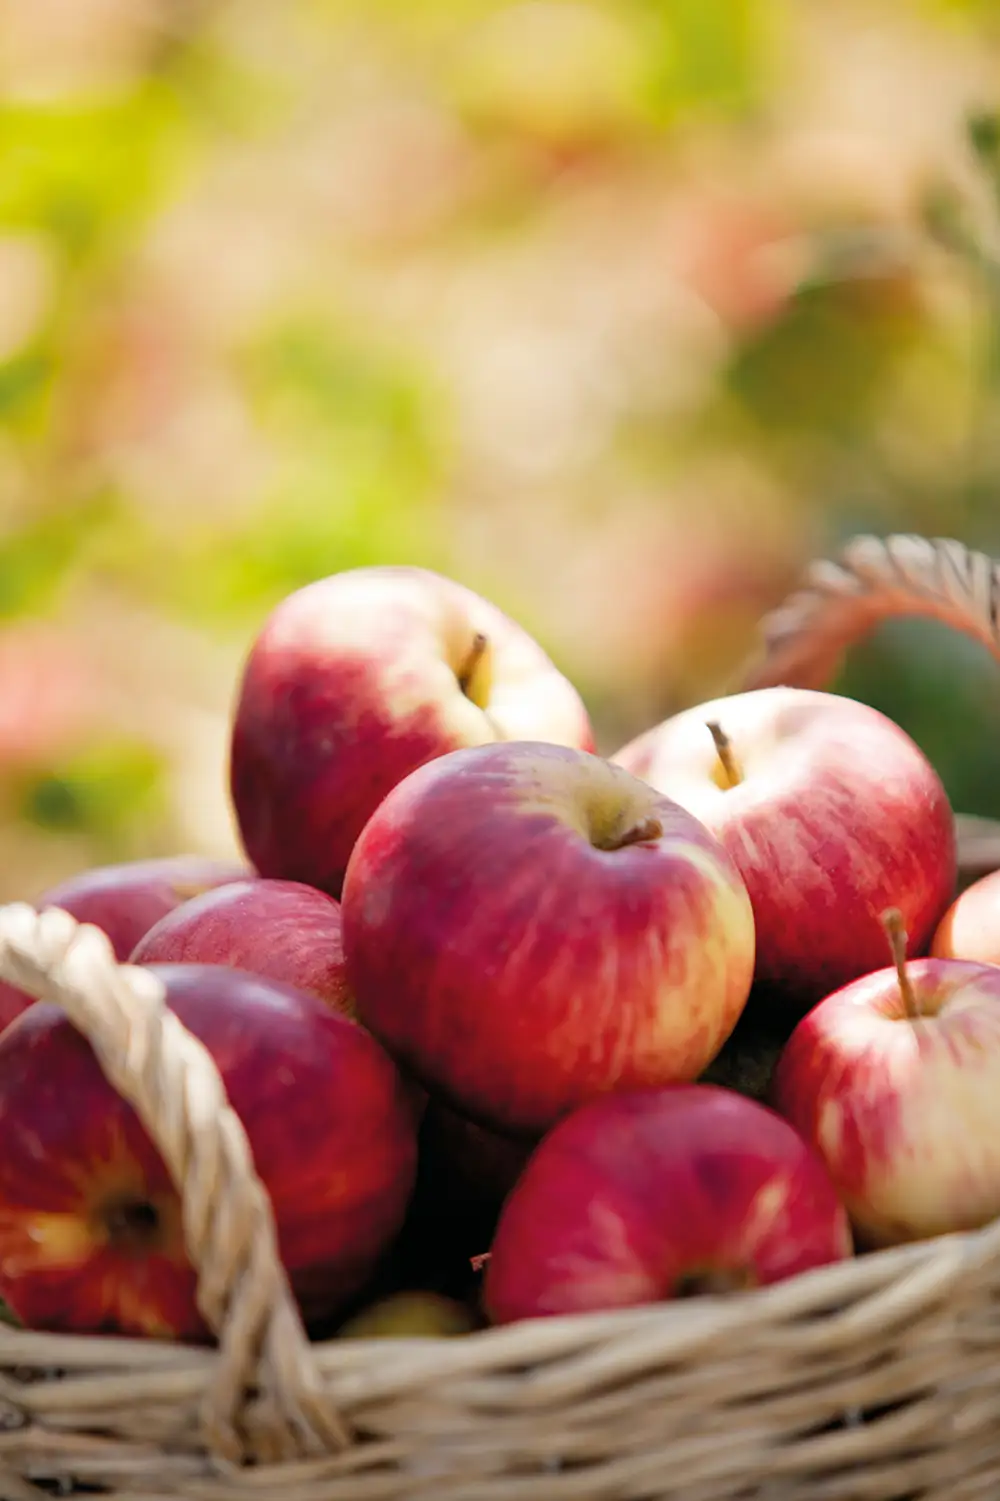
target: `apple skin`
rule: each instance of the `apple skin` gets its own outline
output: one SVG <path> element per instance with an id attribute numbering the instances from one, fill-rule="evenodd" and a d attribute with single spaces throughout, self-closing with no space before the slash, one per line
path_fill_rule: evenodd
<path id="1" fill-rule="evenodd" d="M 306 586 L 279 603 L 256 638 L 244 670 L 234 718 L 230 759 L 230 790 L 244 847 L 261 875 L 305 882 L 339 898 L 349 854 L 365 822 L 391 788 L 416 767 L 456 748 L 531 737 L 592 750 L 594 736 L 578 693 L 531 637 L 495 606 L 455 581 L 417 567 L 379 566 L 346 571 Z M 464 691 L 459 681 L 475 654 L 477 632 L 489 643 Z"/>
<path id="2" fill-rule="evenodd" d="M 145 933 L 165 915 L 198 894 L 232 882 L 252 879 L 254 874 L 246 865 L 190 854 L 182 854 L 92 868 L 71 877 L 46 891 L 33 904 L 39 911 L 54 907 L 68 912 L 79 921 L 96 925 L 108 936 L 117 959 L 124 963 Z M 0 1030 L 35 1001 L 32 996 L 0 980 Z"/>
<path id="3" fill-rule="evenodd" d="M 131 962 L 139 965 L 191 963 L 224 965 L 295 987 L 316 996 L 332 1009 L 349 1016 L 354 1011 L 344 969 L 341 912 L 337 900 L 301 883 L 259 879 L 231 884 L 194 898 L 164 917 L 142 938 L 132 953 Z"/>
<path id="4" fill-rule="evenodd" d="M 981 1226 L 1000 1214 L 1000 1137 L 996 1128 L 1000 1051 L 1000 968 L 963 961 L 923 958 L 909 962 L 907 972 L 920 1004 L 921 1019 L 909 1021 L 894 966 L 865 976 L 820 1002 L 796 1027 L 775 1069 L 771 1102 L 821 1154 L 851 1216 L 859 1240 L 866 1248 L 886 1246 Z"/>
<path id="5" fill-rule="evenodd" d="M 1000 965 L 1000 870 L 995 870 L 979 878 L 959 893 L 942 918 L 934 934 L 929 951 L 932 957 L 958 959 Z"/>
<path id="6" fill-rule="evenodd" d="M 418 1083 L 481 1125 L 504 1134 L 538 1136 L 575 1105 L 606 1091 L 694 1078 L 718 1051 L 745 1004 L 753 972 L 754 923 L 746 889 L 722 847 L 694 817 L 629 774 L 588 753 L 526 740 L 453 752 L 418 769 L 392 791 L 366 825 L 350 859 L 343 896 L 345 958 L 359 1017 Z M 645 828 L 651 837 L 627 843 Z"/>
<path id="7" fill-rule="evenodd" d="M 484 1310 L 495 1325 L 528 1318 L 630 1307 L 703 1292 L 721 1292 L 766 1285 L 850 1256 L 853 1248 L 847 1214 L 820 1159 L 789 1125 L 767 1107 L 721 1087 L 698 1084 L 609 1096 L 585 1105 L 557 1124 L 536 1149 L 502 1209 L 483 1284 Z"/>
<path id="8" fill-rule="evenodd" d="M 160 1157 L 134 1111 L 108 1084 L 89 1045 L 57 1007 L 39 1002 L 11 1024 L 0 1040 L 0 1116 L 4 1121 L 4 1150 L 0 1157 L 0 1295 L 28 1327 L 65 1332 L 118 1334 L 201 1341 L 209 1336 L 195 1302 L 196 1282 L 184 1249 L 179 1200 Z M 396 1068 L 366 1031 L 301 991 L 217 966 L 150 966 L 166 983 L 169 1006 L 214 1056 L 231 1103 L 246 1129 L 255 1164 L 274 1206 L 281 1257 L 307 1321 L 328 1316 L 348 1303 L 402 1224 L 416 1174 L 414 1121 Z M 126 1222 L 141 1228 L 130 1236 L 112 1228 L 124 1212 Z M 151 1205 L 156 1224 L 144 1232 Z"/>
<path id="9" fill-rule="evenodd" d="M 434 1291 L 415 1289 L 396 1292 L 366 1306 L 345 1322 L 335 1333 L 338 1339 L 455 1337 L 472 1332 L 477 1326 L 477 1320 L 471 1308 L 456 1299 L 446 1297 Z"/>
<path id="10" fill-rule="evenodd" d="M 886 939 L 879 917 L 890 906 L 901 910 L 912 957 L 926 952 L 937 923 L 953 897 L 956 885 L 956 846 L 952 811 L 940 778 L 912 739 L 886 716 L 861 702 L 825 692 L 778 686 L 727 697 L 688 709 L 640 736 L 610 758 L 693 812 L 719 837 L 739 869 L 751 897 L 756 925 L 756 985 L 767 989 L 768 1002 L 800 1016 L 824 995 L 886 963 Z M 720 786 L 718 757 L 707 723 L 719 722 L 743 768 L 744 779 L 737 787 Z"/>

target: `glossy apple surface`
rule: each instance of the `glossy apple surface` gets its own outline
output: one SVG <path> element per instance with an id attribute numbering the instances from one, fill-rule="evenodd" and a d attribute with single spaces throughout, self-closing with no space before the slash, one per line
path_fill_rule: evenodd
<path id="1" fill-rule="evenodd" d="M 775 1106 L 820 1152 L 865 1245 L 883 1246 L 980 1226 L 1000 1214 L 1000 969 L 970 962 L 922 958 L 906 966 L 920 1013 L 912 1020 L 894 968 L 882 968 L 821 1001 L 796 1027 L 776 1067 L 772 1097 Z"/>
<path id="2" fill-rule="evenodd" d="M 503 1207 L 486 1271 L 483 1292 L 485 1308 L 492 1322 L 628 1307 L 710 1292 L 725 1292 L 769 1284 L 847 1257 L 853 1251 L 848 1218 L 821 1160 L 796 1132 L 769 1108 L 723 1088 L 699 1084 L 606 1097 L 573 1111 L 542 1140 Z"/>
<path id="3" fill-rule="evenodd" d="M 733 696 L 688 709 L 633 741 L 611 759 L 693 812 L 719 837 L 742 874 L 753 904 L 757 939 L 756 980 L 798 1016 L 829 992 L 884 965 L 886 949 L 879 914 L 890 905 L 902 911 L 912 955 L 926 953 L 936 925 L 952 899 L 957 879 L 953 814 L 939 776 L 910 737 L 890 719 L 865 704 L 829 693 L 778 686 Z M 732 786 L 708 726 L 714 722 L 729 741 L 739 780 Z"/>
<path id="4" fill-rule="evenodd" d="M 344 969 L 341 914 L 336 900 L 304 884 L 259 878 L 248 882 L 233 883 L 197 897 L 165 916 L 139 942 L 132 954 L 132 962 L 142 965 L 187 963 L 216 964 L 245 971 L 314 994 L 332 1009 L 350 1015 L 352 1007 Z"/>
<path id="5" fill-rule="evenodd" d="M 244 865 L 194 855 L 182 854 L 92 868 L 71 877 L 43 893 L 33 904 L 39 910 L 55 907 L 67 911 L 79 921 L 94 924 L 107 934 L 117 958 L 124 962 L 147 931 L 165 915 L 197 895 L 231 882 L 251 880 L 254 874 Z M 0 1029 L 34 1002 L 32 996 L 0 981 Z"/>
<path id="6" fill-rule="evenodd" d="M 342 572 L 298 590 L 275 609 L 254 643 L 241 682 L 232 735 L 230 778 L 232 798 L 244 845 L 260 875 L 303 881 L 339 897 L 348 858 L 363 825 L 385 795 L 414 768 L 457 748 L 525 737 L 592 749 L 590 720 L 576 691 L 531 637 L 495 606 L 458 583 L 430 571 L 409 567 L 372 567 Z"/>
<path id="7" fill-rule="evenodd" d="M 746 1002 L 753 969 L 753 920 L 747 893 L 729 856 L 696 819 L 642 782 L 594 755 L 540 743 L 518 742 L 454 752 L 419 769 L 390 793 L 366 826 L 351 858 L 343 894 L 345 957 L 359 1017 L 423 1086 L 480 1124 L 507 1134 L 539 1135 L 572 1107 L 605 1091 L 693 1078 L 719 1050 Z"/>
<path id="8" fill-rule="evenodd" d="M 0 1295 L 28 1327 L 67 1332 L 103 1332 L 197 1340 L 208 1334 L 195 1303 L 195 1277 L 185 1253 L 178 1196 L 139 1119 L 105 1079 L 89 1045 L 57 1007 L 38 1003 L 14 1021 L 0 1039 L 0 1115 L 4 1123 L 4 1150 L 0 1157 Z M 166 983 L 168 1004 L 215 1058 L 231 1103 L 246 1129 L 255 1163 L 274 1206 L 281 1256 L 306 1319 L 329 1316 L 357 1291 L 403 1222 L 415 1174 L 416 1143 L 412 1115 L 395 1066 L 369 1034 L 310 995 L 218 966 L 152 966 Z"/>

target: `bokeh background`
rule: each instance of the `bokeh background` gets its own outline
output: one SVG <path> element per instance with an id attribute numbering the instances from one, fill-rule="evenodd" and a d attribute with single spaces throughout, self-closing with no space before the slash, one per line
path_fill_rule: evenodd
<path id="1" fill-rule="evenodd" d="M 606 751 L 666 714 L 720 690 L 754 645 L 756 621 L 794 585 L 805 563 L 861 529 L 951 535 L 1000 555 L 1000 134 L 1000 10 L 993 1 L 512 0 L 1 0 L 0 22 L 0 898 L 28 897 L 79 866 L 179 849 L 236 849 L 224 778 L 228 719 L 241 660 L 269 608 L 289 590 L 337 568 L 405 560 L 444 570 L 492 597 L 535 633 L 586 695 Z M 1000 677 L 985 653 L 935 626 L 889 625 L 852 652 L 836 684 L 895 715 L 928 751 L 962 810 L 1000 814 Z"/>

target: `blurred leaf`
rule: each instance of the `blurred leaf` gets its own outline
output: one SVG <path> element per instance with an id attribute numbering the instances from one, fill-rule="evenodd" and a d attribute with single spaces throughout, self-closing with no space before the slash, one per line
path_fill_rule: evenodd
<path id="1" fill-rule="evenodd" d="M 624 135 L 643 123 L 650 71 L 649 39 L 625 9 L 578 0 L 531 0 L 499 8 L 455 39 L 449 51 L 449 86 L 466 118 L 496 131 L 521 133 L 554 147 Z"/>
<path id="2" fill-rule="evenodd" d="M 923 749 L 941 777 L 956 809 L 1000 818 L 1000 783 L 996 776 L 994 748 L 1000 738 L 1000 695 L 997 691 L 997 667 L 984 648 L 932 621 L 903 619 L 886 624 L 850 652 L 833 688 L 872 704 L 902 726 Z"/>
<path id="3" fill-rule="evenodd" d="M 978 158 L 991 169 L 995 169 L 1000 159 L 1000 116 L 994 111 L 978 111 L 971 114 L 967 122 L 967 133 L 971 147 Z"/>
<path id="4" fill-rule="evenodd" d="M 961 257 L 970 265 L 978 268 L 982 260 L 982 250 L 970 220 L 967 204 L 950 184 L 934 183 L 925 192 L 919 205 L 919 214 L 922 225 L 926 232 L 944 248 Z"/>
<path id="5" fill-rule="evenodd" d="M 189 613 L 205 618 L 223 618 L 270 602 L 323 574 L 368 563 L 406 559 L 429 549 L 434 533 L 433 515 L 441 485 L 443 455 L 437 409 L 419 375 L 372 345 L 361 344 L 341 332 L 296 319 L 262 335 L 245 353 L 246 380 L 261 428 L 273 439 L 278 473 L 270 494 L 235 531 L 210 527 L 185 539 L 185 564 L 176 570 L 171 585 L 172 597 Z"/>
<path id="6" fill-rule="evenodd" d="M 86 833 L 108 839 L 137 819 L 159 810 L 165 785 L 165 768 L 161 759 L 150 746 L 130 741 L 112 741 L 87 749 L 70 762 L 37 770 L 19 779 L 16 796 L 21 818 L 49 832 Z"/>
<path id="7" fill-rule="evenodd" d="M 819 277 L 801 284 L 778 319 L 749 336 L 736 350 L 727 370 L 726 385 L 754 419 L 765 427 L 821 433 L 830 441 L 845 441 L 870 419 L 895 361 L 919 329 L 921 316 L 917 283 L 904 266 L 839 278 Z"/>
<path id="8" fill-rule="evenodd" d="M 39 612 L 46 608 L 68 575 L 74 570 L 85 566 L 92 546 L 103 533 L 112 533 L 120 519 L 119 504 L 103 495 L 86 501 L 51 507 L 32 520 L 0 538 L 0 618 Z"/>
<path id="9" fill-rule="evenodd" d="M 447 62 L 451 90 L 467 117 L 498 130 L 520 132 L 552 145 L 623 139 L 676 122 L 687 112 L 743 113 L 757 101 L 768 82 L 773 20 L 763 0 L 674 0 L 667 6 L 648 0 L 617 4 L 583 0 L 525 0 L 480 14 L 476 5 L 452 9 L 453 37 L 440 51 Z M 456 24 L 461 13 L 474 22 L 460 32 Z"/>
<path id="10" fill-rule="evenodd" d="M 55 367 L 54 355 L 37 347 L 20 352 L 12 358 L 0 362 L 0 425 L 33 425 L 46 404 Z"/>
<path id="11" fill-rule="evenodd" d="M 654 64 L 657 96 L 668 112 L 697 111 L 710 107 L 723 113 L 742 113 L 760 100 L 770 83 L 773 30 L 776 18 L 773 8 L 762 0 L 672 0 L 668 6 L 653 0 L 634 0 L 636 11 L 644 20 Z"/>
<path id="12" fill-rule="evenodd" d="M 175 97 L 166 86 L 151 80 L 129 93 L 77 103 L 58 99 L 35 103 L 8 103 L 0 108 L 0 148 L 5 166 L 0 178 L 0 224 L 47 228 L 71 253 L 84 254 L 114 226 L 140 218 L 166 184 L 179 120 Z"/>

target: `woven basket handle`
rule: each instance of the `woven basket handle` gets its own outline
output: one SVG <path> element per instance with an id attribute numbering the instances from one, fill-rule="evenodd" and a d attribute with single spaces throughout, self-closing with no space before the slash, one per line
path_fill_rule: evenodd
<path id="1" fill-rule="evenodd" d="M 954 540 L 903 534 L 879 538 L 863 534 L 848 541 L 836 560 L 817 560 L 808 568 L 804 583 L 761 623 L 762 648 L 742 669 L 733 692 L 780 685 L 822 689 L 832 680 L 846 651 L 885 620 L 907 616 L 935 619 L 982 643 L 1000 662 L 1000 563 Z M 956 827 L 960 875 L 967 881 L 1000 867 L 1000 826 L 992 820 L 957 814 Z"/>
<path id="2" fill-rule="evenodd" d="M 243 1126 L 228 1101 L 212 1056 L 165 1004 L 165 988 L 150 970 L 117 963 L 104 933 L 54 908 L 40 914 L 26 904 L 0 906 L 0 978 L 60 1007 L 90 1043 L 108 1081 L 133 1106 L 160 1152 L 181 1197 L 187 1252 L 198 1273 L 198 1302 L 204 1318 L 219 1339 L 219 1350 L 203 1408 L 206 1443 L 215 1455 L 230 1462 L 267 1461 L 337 1451 L 349 1441 L 345 1426 L 323 1394 L 310 1347 L 280 1261 L 271 1205 L 255 1169 Z"/>
<path id="3" fill-rule="evenodd" d="M 850 540 L 835 561 L 818 560 L 809 567 L 803 585 L 762 621 L 763 649 L 741 670 L 739 691 L 778 685 L 823 689 L 832 679 L 845 652 L 883 621 L 904 616 L 933 618 L 979 641 L 1000 661 L 1000 563 L 955 541 L 907 534 L 879 538 L 862 534 Z"/>

